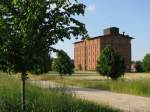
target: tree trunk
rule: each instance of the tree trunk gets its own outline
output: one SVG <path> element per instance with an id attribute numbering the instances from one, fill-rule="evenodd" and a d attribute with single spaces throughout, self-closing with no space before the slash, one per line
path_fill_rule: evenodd
<path id="1" fill-rule="evenodd" d="M 22 81 L 22 86 L 21 90 L 22 88 L 21 93 L 21 106 L 22 112 L 26 112 L 26 94 L 25 87 L 26 83 L 27 75 L 26 73 L 22 73 L 21 75 Z"/>

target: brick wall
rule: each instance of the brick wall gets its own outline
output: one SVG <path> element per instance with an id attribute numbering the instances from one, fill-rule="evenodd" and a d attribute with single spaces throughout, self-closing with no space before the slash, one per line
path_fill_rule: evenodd
<path id="1" fill-rule="evenodd" d="M 127 37 L 115 36 L 106 36 L 108 37 L 101 38 L 101 49 L 102 49 L 107 45 L 111 45 L 113 49 L 117 52 L 122 56 L 124 57 L 125 61 L 125 62 L 127 69 L 130 69 L 131 61 L 131 43 L 130 39 L 126 38 Z"/>

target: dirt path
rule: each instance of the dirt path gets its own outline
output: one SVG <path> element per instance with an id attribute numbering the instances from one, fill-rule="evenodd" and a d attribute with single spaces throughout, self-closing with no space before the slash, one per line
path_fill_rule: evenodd
<path id="1" fill-rule="evenodd" d="M 126 112 L 150 112 L 150 98 L 143 97 L 131 95 L 123 94 L 116 93 L 107 91 L 93 89 L 77 87 L 71 86 L 67 86 L 66 90 L 68 91 L 66 92 L 71 92 L 77 96 L 79 98 L 80 98 L 91 101 L 98 103 L 104 103 L 109 105 L 115 108 L 117 108 Z M 56 87 L 63 87 L 61 86 L 63 85 L 52 82 L 46 81 L 32 81 L 34 84 L 45 88 Z"/>

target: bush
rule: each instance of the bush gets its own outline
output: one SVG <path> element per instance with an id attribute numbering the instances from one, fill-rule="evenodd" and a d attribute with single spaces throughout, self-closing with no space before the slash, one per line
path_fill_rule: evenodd
<path id="1" fill-rule="evenodd" d="M 145 55 L 145 56 L 143 60 L 143 65 L 144 69 L 146 72 L 150 72 L 150 54 L 149 54 Z"/>
<path id="2" fill-rule="evenodd" d="M 69 74 L 70 76 L 73 72 L 74 74 L 74 65 L 72 61 L 68 55 L 67 56 L 67 52 L 66 54 L 63 50 L 61 50 L 57 52 L 57 57 L 58 58 L 54 59 L 54 61 L 52 65 L 53 70 L 59 72 L 59 74 L 64 75 Z"/>
<path id="3" fill-rule="evenodd" d="M 103 75 L 104 76 L 110 77 L 111 79 L 115 80 L 117 79 L 124 74 L 126 68 L 125 65 L 123 57 L 122 57 L 117 53 L 109 46 L 107 46 L 103 49 L 102 53 L 98 59 L 97 63 L 97 67 L 96 68 L 97 72 Z"/>
<path id="4" fill-rule="evenodd" d="M 136 60 L 135 65 L 136 72 L 144 72 L 143 63 L 144 62 L 138 61 L 137 62 Z"/>

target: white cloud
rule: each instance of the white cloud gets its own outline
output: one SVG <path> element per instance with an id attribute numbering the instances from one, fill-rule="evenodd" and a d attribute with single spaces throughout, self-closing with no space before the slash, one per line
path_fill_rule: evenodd
<path id="1" fill-rule="evenodd" d="M 96 5 L 95 4 L 91 4 L 87 6 L 87 10 L 92 12 L 96 11 Z"/>

